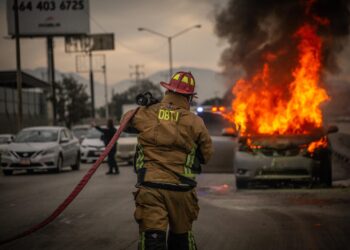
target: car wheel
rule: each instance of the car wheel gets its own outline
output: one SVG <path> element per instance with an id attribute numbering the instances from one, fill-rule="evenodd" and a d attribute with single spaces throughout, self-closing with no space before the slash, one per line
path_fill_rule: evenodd
<path id="1" fill-rule="evenodd" d="M 80 168 L 80 153 L 79 151 L 76 157 L 76 161 L 74 165 L 71 165 L 71 169 L 74 170 L 79 170 Z"/>
<path id="2" fill-rule="evenodd" d="M 50 169 L 49 172 L 56 173 L 57 173 L 61 172 L 63 165 L 63 159 L 61 155 L 58 157 L 58 159 L 56 164 L 56 168 L 54 169 Z"/>
<path id="3" fill-rule="evenodd" d="M 11 170 L 3 170 L 3 174 L 6 176 L 9 176 L 13 174 L 13 171 Z"/>
<path id="4" fill-rule="evenodd" d="M 236 188 L 239 189 L 244 189 L 248 187 L 248 181 L 242 180 L 237 180 L 236 178 Z"/>

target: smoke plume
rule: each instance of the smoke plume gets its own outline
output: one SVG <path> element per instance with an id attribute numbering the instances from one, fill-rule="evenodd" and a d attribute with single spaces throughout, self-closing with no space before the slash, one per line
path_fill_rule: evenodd
<path id="1" fill-rule="evenodd" d="M 254 75 L 264 62 L 268 61 L 271 67 L 273 77 L 272 82 L 276 84 L 281 84 L 291 82 L 291 71 L 297 60 L 297 42 L 295 38 L 295 33 L 299 27 L 307 22 L 316 26 L 318 35 L 322 38 L 323 42 L 322 60 L 323 64 L 323 72 L 337 73 L 339 69 L 337 62 L 337 55 L 341 52 L 349 34 L 349 27 L 350 19 L 349 4 L 350 0 L 230 0 L 226 8 L 220 11 L 216 17 L 216 32 L 219 37 L 229 41 L 229 47 L 223 52 L 221 61 L 227 74 L 234 68 L 242 67 L 248 77 Z"/>

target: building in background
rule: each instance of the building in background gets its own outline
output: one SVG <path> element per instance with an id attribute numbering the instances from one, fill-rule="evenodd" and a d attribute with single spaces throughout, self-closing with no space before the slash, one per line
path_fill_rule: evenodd
<path id="1" fill-rule="evenodd" d="M 48 114 L 48 108 L 47 93 L 50 89 L 50 85 L 46 82 L 32 76 L 26 73 L 22 72 L 22 89 L 23 111 L 23 127 L 44 125 L 48 125 L 49 121 Z M 17 112 L 17 94 L 16 71 L 0 71 L 0 133 L 17 133 L 17 122 L 16 118 Z"/>

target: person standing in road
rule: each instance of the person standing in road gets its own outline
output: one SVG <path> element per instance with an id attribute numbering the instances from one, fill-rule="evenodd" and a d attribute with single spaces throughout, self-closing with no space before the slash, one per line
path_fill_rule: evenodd
<path id="1" fill-rule="evenodd" d="M 94 127 L 98 130 L 103 134 L 102 138 L 104 142 L 104 143 L 106 147 L 114 135 L 117 131 L 117 130 L 114 125 L 114 123 L 112 119 L 108 119 L 107 124 L 107 128 L 102 128 L 98 126 L 94 123 L 91 125 Z M 118 174 L 120 173 L 119 170 L 117 163 L 115 159 L 115 155 L 117 150 L 116 145 L 116 143 L 112 148 L 110 152 L 108 154 L 108 162 L 109 170 L 106 174 L 108 175 L 113 174 Z"/>
<path id="2" fill-rule="evenodd" d="M 139 133 L 137 149 L 135 157 L 135 169 L 138 175 L 137 190 L 134 194 L 136 208 L 134 214 L 135 219 L 139 226 L 140 236 L 138 250 L 197 250 L 192 230 L 192 222 L 197 219 L 199 211 L 198 201 L 195 189 L 196 183 L 194 173 L 198 164 L 194 164 L 197 159 L 203 164 L 209 160 L 213 152 L 211 139 L 207 129 L 202 119 L 190 111 L 190 103 L 195 94 L 195 80 L 190 72 L 178 72 L 172 78 L 169 83 L 161 82 L 161 86 L 165 87 L 167 91 L 160 103 L 140 108 L 129 124 L 128 131 L 135 130 Z M 166 235 L 169 227 L 169 236 Z"/>

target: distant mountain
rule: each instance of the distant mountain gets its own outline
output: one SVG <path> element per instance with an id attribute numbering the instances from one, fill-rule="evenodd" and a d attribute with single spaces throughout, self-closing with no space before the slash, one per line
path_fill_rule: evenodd
<path id="1" fill-rule="evenodd" d="M 182 71 L 190 71 L 194 75 L 197 84 L 196 91 L 198 94 L 198 102 L 200 103 L 210 98 L 216 97 L 222 97 L 228 88 L 225 85 L 225 78 L 219 73 L 209 69 L 198 68 L 188 67 L 181 67 L 173 69 L 173 72 Z M 162 70 L 164 71 L 159 71 L 146 77 L 147 79 L 156 84 L 157 84 L 161 81 L 168 81 L 168 70 Z M 131 86 L 135 85 L 135 81 L 129 80 L 123 80 L 118 82 L 111 85 L 116 93 L 121 93 L 127 89 Z"/>
<path id="2" fill-rule="evenodd" d="M 197 102 L 200 103 L 208 99 L 215 97 L 222 97 L 227 90 L 225 83 L 225 78 L 219 73 L 209 69 L 188 67 L 180 67 L 173 69 L 173 72 L 182 71 L 190 71 L 194 76 L 196 80 L 197 86 L 198 99 Z M 89 86 L 89 79 L 86 78 L 77 73 L 73 72 L 63 72 L 56 70 L 55 78 L 57 82 L 63 79 L 63 75 L 70 76 L 77 80 L 77 81 L 86 85 L 88 93 L 90 93 Z M 108 85 L 109 89 L 113 90 L 109 92 L 121 93 L 136 84 L 134 80 L 127 79 Z M 104 105 L 104 86 L 101 82 L 95 81 L 95 99 L 96 107 Z M 152 74 L 145 78 L 158 85 L 160 81 L 168 81 L 168 70 L 163 70 Z M 37 68 L 33 70 L 26 70 L 24 71 L 40 79 L 47 81 L 47 68 Z"/>

